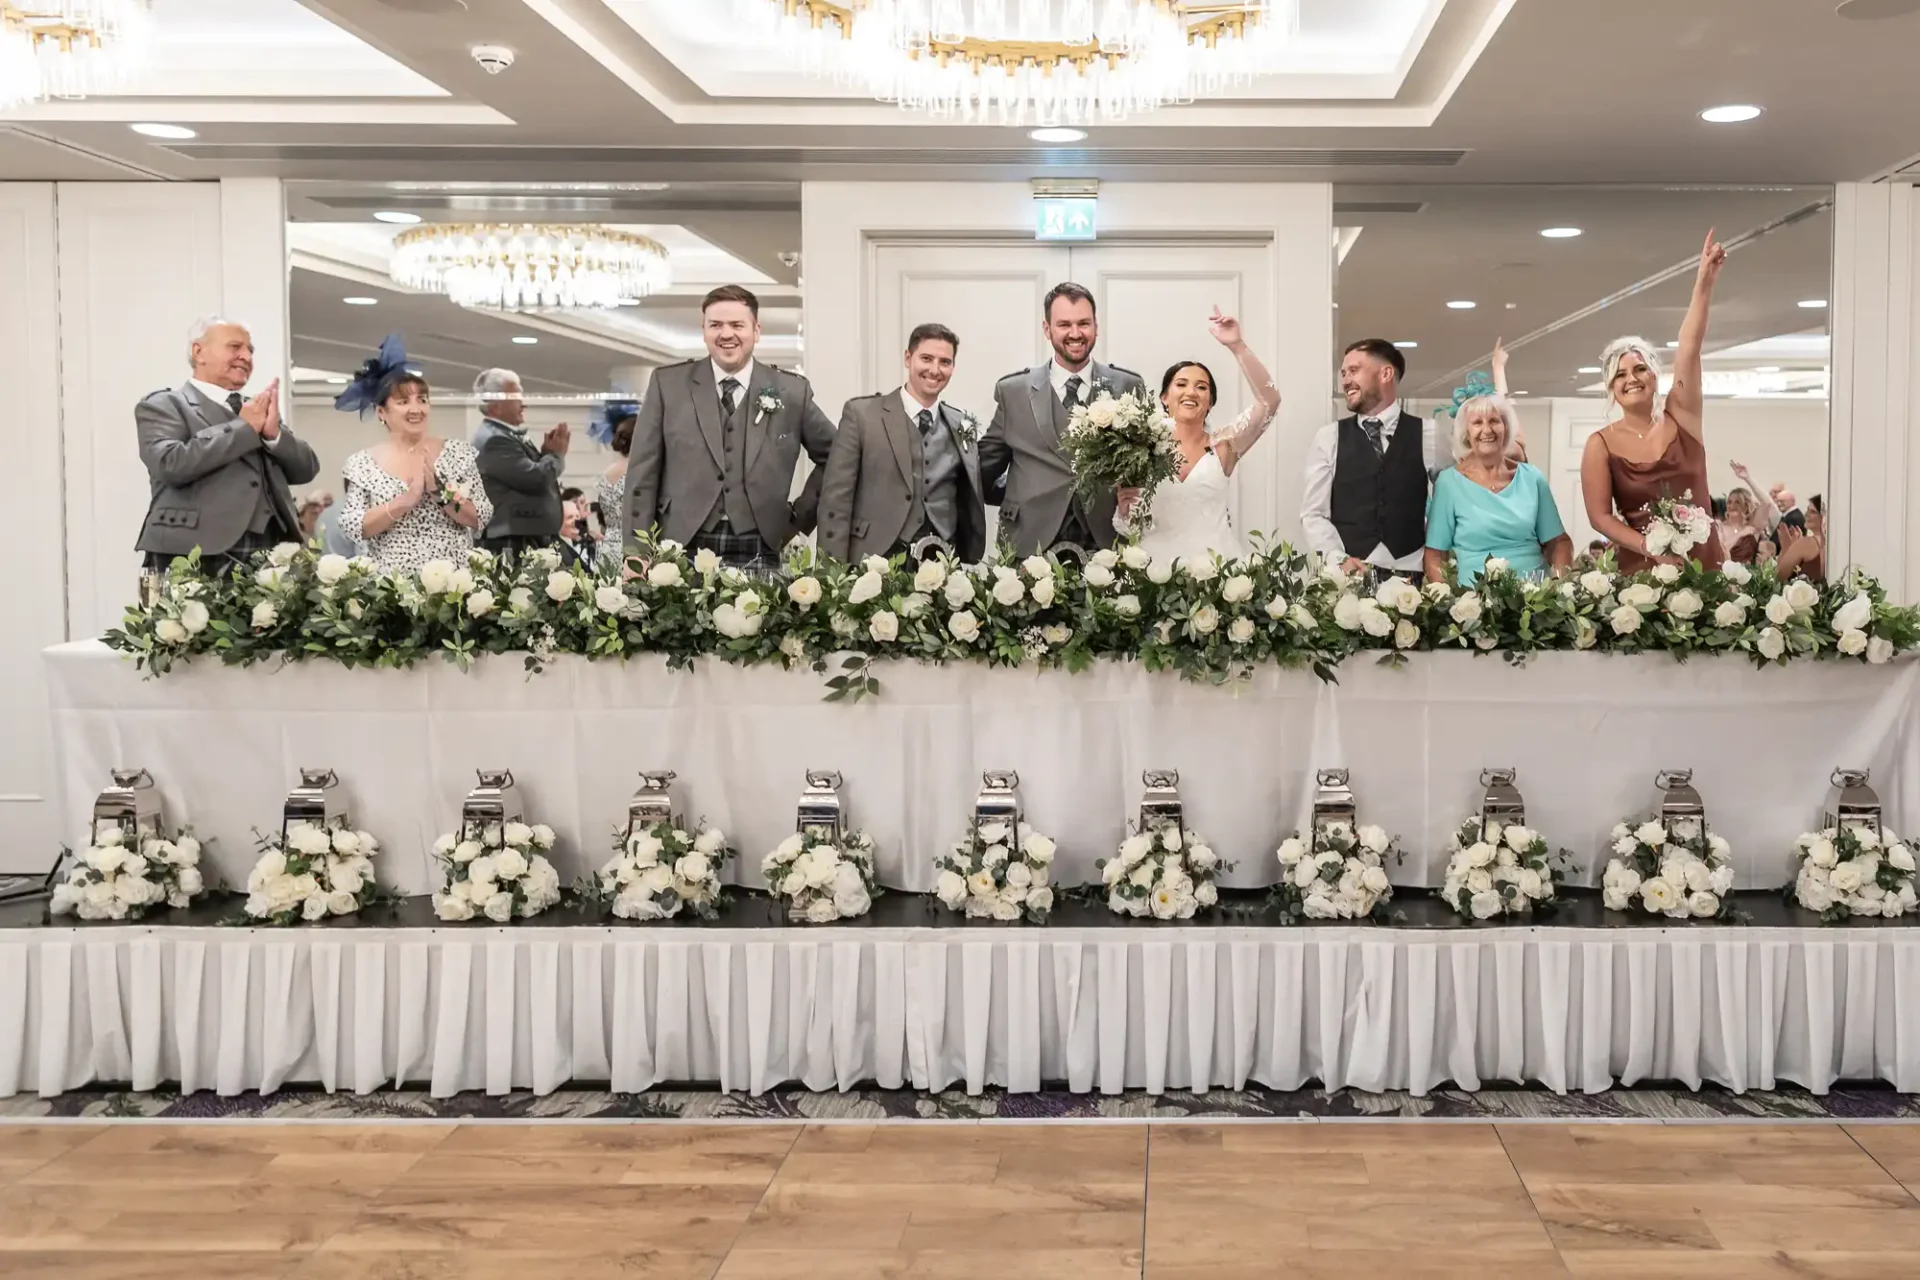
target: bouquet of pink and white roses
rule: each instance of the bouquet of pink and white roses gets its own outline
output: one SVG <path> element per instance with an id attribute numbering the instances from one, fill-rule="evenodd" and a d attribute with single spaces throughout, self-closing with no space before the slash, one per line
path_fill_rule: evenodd
<path id="1" fill-rule="evenodd" d="M 1686 559 L 1693 549 L 1704 544 L 1712 534 L 1711 512 L 1706 508 L 1692 504 L 1692 494 L 1688 490 L 1678 500 L 1665 496 L 1644 508 L 1651 519 L 1643 532 L 1647 553 L 1652 556 L 1673 555 Z"/>

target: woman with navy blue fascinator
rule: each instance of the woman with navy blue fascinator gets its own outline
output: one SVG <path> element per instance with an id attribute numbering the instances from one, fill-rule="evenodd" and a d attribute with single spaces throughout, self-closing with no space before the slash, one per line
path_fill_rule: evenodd
<path id="1" fill-rule="evenodd" d="M 595 505 L 600 511 L 604 535 L 599 545 L 602 563 L 617 563 L 624 558 L 627 458 L 641 405 L 639 399 L 609 398 L 600 405 L 588 429 L 590 437 L 615 454 L 597 489 Z"/>
<path id="2" fill-rule="evenodd" d="M 479 478 L 476 453 L 465 440 L 446 440 L 430 434 L 430 390 L 424 375 L 410 363 L 398 333 L 383 339 L 378 354 L 367 360 L 335 402 L 336 408 L 365 415 L 370 408 L 387 431 L 386 440 L 351 456 L 343 467 L 346 493 L 338 523 L 341 533 L 355 541 L 385 574 L 415 573 L 433 560 L 464 566 L 477 533 L 491 517 L 491 507 Z"/>

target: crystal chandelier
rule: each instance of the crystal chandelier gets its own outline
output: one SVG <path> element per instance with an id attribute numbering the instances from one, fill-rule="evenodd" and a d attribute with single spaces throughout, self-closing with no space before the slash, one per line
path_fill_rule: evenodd
<path id="1" fill-rule="evenodd" d="M 743 16 L 814 72 L 862 87 L 876 98 L 936 116 L 977 123 L 1046 124 L 1111 120 L 1225 92 L 1271 67 L 1274 53 L 1299 31 L 1299 0 L 736 0 Z"/>
<path id="2" fill-rule="evenodd" d="M 143 59 L 151 24 L 149 0 L 0 0 L 0 110 L 51 98 L 80 98 L 115 88 Z"/>
<path id="3" fill-rule="evenodd" d="M 461 306 L 510 311 L 530 311 L 563 308 L 613 308 L 634 303 L 671 283 L 665 248 L 648 237 L 600 226 L 451 224 L 429 224 L 407 229 L 395 238 L 389 274 L 402 287 L 442 293 Z"/>

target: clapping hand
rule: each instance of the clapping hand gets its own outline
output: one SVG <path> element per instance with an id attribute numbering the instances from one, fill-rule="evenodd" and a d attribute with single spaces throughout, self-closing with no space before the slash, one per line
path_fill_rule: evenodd
<path id="1" fill-rule="evenodd" d="M 564 457 L 568 452 L 570 445 L 570 428 L 567 423 L 562 422 L 549 429 L 542 441 L 541 452 Z"/>
<path id="2" fill-rule="evenodd" d="M 243 403 L 239 413 L 242 420 L 263 439 L 271 441 L 277 438 L 279 433 L 278 394 L 279 380 L 275 379 L 265 390 Z"/>
<path id="3" fill-rule="evenodd" d="M 400 477 L 405 480 L 405 488 L 397 503 L 404 508 L 409 510 L 417 506 L 426 496 L 429 486 L 434 483 L 433 466 L 423 451 L 410 451 L 405 457 L 404 467 Z"/>
<path id="4" fill-rule="evenodd" d="M 1698 272 L 1698 282 L 1710 288 L 1714 285 L 1727 259 L 1727 249 L 1715 239 L 1715 228 L 1710 228 L 1701 254 Z"/>
<path id="5" fill-rule="evenodd" d="M 1208 321 L 1208 326 L 1213 337 L 1223 345 L 1235 350 L 1244 344 L 1240 323 L 1236 318 L 1225 315 L 1216 305 Z"/>

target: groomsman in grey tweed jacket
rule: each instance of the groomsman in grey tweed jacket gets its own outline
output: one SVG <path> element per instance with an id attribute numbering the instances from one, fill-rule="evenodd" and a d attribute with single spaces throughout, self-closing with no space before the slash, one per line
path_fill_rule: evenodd
<path id="1" fill-rule="evenodd" d="M 626 528 L 631 550 L 638 535 L 658 525 L 661 535 L 694 551 L 710 549 L 726 564 L 752 571 L 776 565 L 788 540 L 815 528 L 822 468 L 833 444 L 834 428 L 804 377 L 754 360 L 760 332 L 758 299 L 748 290 L 731 285 L 713 289 L 702 302 L 703 332 L 709 357 L 660 368 L 653 374 L 638 415 L 629 455 Z M 798 459 L 803 448 L 816 467 L 798 499 L 789 500 Z"/>
<path id="2" fill-rule="evenodd" d="M 995 389 L 996 413 L 979 446 L 982 476 L 990 492 L 998 495 L 1000 538 L 1022 557 L 1067 543 L 1086 548 L 1110 546 L 1114 540 L 1115 496 L 1107 493 L 1089 502 L 1072 493 L 1073 472 L 1058 445 L 1073 408 L 1105 389 L 1117 397 L 1143 389 L 1142 377 L 1128 369 L 1102 364 L 1091 356 L 1098 334 L 1095 302 L 1088 289 L 1067 281 L 1052 288 L 1043 305 L 1043 329 L 1055 356 L 1043 365 L 1002 378 Z"/>

